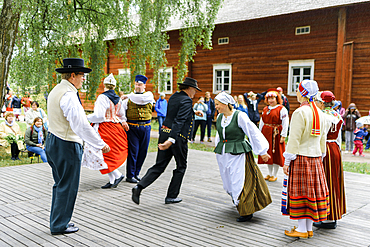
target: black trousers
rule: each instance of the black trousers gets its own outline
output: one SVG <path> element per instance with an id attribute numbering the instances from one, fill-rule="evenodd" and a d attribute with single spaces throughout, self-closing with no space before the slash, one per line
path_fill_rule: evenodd
<path id="1" fill-rule="evenodd" d="M 173 174 L 167 193 L 167 198 L 175 198 L 179 195 L 182 182 L 187 166 L 187 157 L 188 151 L 187 140 L 181 137 L 178 137 L 175 143 L 171 147 L 166 150 L 158 150 L 156 161 L 156 164 L 149 168 L 145 175 L 138 184 L 140 186 L 143 188 L 147 187 L 155 181 L 165 170 L 173 156 L 176 162 L 176 168 L 173 172 Z M 165 142 L 169 138 L 169 133 L 166 133 L 161 130 L 161 133 L 158 142 L 161 143 Z"/>
<path id="2" fill-rule="evenodd" d="M 195 120 L 195 124 L 193 132 L 192 140 L 195 140 L 196 133 L 198 129 L 198 128 L 200 125 L 201 133 L 200 141 L 204 141 L 205 134 L 206 120 Z"/>
<path id="3" fill-rule="evenodd" d="M 17 158 L 19 154 L 20 151 L 19 150 L 17 143 L 12 143 L 11 146 L 11 156 L 15 158 Z"/>

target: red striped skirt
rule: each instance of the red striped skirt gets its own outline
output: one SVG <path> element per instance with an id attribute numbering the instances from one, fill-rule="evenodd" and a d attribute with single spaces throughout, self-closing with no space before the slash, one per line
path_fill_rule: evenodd
<path id="1" fill-rule="evenodd" d="M 329 197 L 329 192 L 327 186 L 321 157 L 309 157 L 297 155 L 297 159 L 291 162 L 290 167 L 288 185 L 288 202 L 287 211 L 291 219 L 295 220 L 302 219 L 310 219 L 316 222 L 326 220 L 330 212 Z"/>
<path id="2" fill-rule="evenodd" d="M 104 122 L 99 124 L 98 130 L 101 137 L 105 143 L 109 145 L 111 151 L 107 153 L 103 153 L 104 160 L 108 167 L 109 168 L 100 170 L 101 173 L 104 174 L 110 173 L 118 168 L 126 161 L 128 154 L 128 150 L 127 135 L 120 123 Z"/>
<path id="3" fill-rule="evenodd" d="M 323 163 L 324 168 L 328 187 L 329 191 L 330 205 L 330 215 L 328 216 L 328 220 L 338 220 L 342 218 L 342 215 L 346 213 L 345 191 L 344 186 L 344 182 L 343 167 L 341 157 L 341 153 L 338 145 L 334 142 L 327 142 L 327 153 Z"/>

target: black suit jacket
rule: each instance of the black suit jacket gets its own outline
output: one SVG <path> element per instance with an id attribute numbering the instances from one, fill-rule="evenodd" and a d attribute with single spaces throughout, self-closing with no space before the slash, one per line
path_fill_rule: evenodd
<path id="1" fill-rule="evenodd" d="M 192 100 L 184 91 L 180 91 L 173 94 L 168 101 L 167 114 L 163 125 L 171 129 L 170 137 L 174 138 L 176 141 L 180 134 L 188 139 L 190 138 L 192 130 L 192 124 L 194 116 L 194 112 L 192 106 Z"/>

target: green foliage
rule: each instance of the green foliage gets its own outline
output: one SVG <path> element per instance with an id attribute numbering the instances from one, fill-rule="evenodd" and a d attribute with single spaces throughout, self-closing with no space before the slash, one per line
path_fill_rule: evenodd
<path id="1" fill-rule="evenodd" d="M 343 162 L 343 167 L 344 171 L 359 173 L 364 174 L 370 174 L 370 163 L 365 163 L 347 162 Z"/>
<path id="2" fill-rule="evenodd" d="M 17 143 L 19 141 L 24 141 L 24 137 L 19 135 L 16 136 L 15 134 L 11 133 L 4 137 L 4 139 L 9 143 L 7 144 Z"/>
<path id="3" fill-rule="evenodd" d="M 177 80 L 182 81 L 187 72 L 186 63 L 192 60 L 198 46 L 202 46 L 207 49 L 211 49 L 211 37 L 217 12 L 223 0 L 183 0 L 179 1 L 165 0 L 99 0 L 89 1 L 67 0 L 60 1 L 50 0 L 20 0 L 16 2 L 22 6 L 22 10 L 18 35 L 11 68 L 9 81 L 20 86 L 22 91 L 26 91 L 29 87 L 34 86 L 40 91 L 42 85 L 48 85 L 47 90 L 51 90 L 54 85 L 60 81 L 60 76 L 55 73 L 55 68 L 61 67 L 62 59 L 68 57 L 83 57 L 86 65 L 93 69 L 88 78 L 89 83 L 85 87 L 89 99 L 94 99 L 96 90 L 104 77 L 104 67 L 107 61 L 108 51 L 120 57 L 126 67 L 130 69 L 129 81 L 133 83 L 135 74 L 145 74 L 148 68 L 153 70 L 154 74 L 151 82 L 157 86 L 159 79 L 159 69 L 166 67 L 167 60 L 166 55 L 162 47 L 168 43 L 169 36 L 166 31 L 172 22 L 177 23 L 177 28 L 181 26 L 180 39 L 183 44 L 179 56 Z M 128 79 L 119 78 L 120 82 L 126 88 Z"/>

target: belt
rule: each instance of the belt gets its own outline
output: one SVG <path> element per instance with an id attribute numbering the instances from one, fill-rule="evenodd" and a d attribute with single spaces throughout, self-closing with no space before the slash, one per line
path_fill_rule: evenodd
<path id="1" fill-rule="evenodd" d="M 270 127 L 273 127 L 274 128 L 273 132 L 272 143 L 273 141 L 272 146 L 272 153 L 275 153 L 275 138 L 279 133 L 278 127 L 282 126 L 280 125 L 282 124 L 263 124 Z"/>
<path id="2" fill-rule="evenodd" d="M 142 121 L 128 120 L 127 119 L 127 123 L 130 125 L 137 126 L 147 126 L 151 125 L 151 120 Z"/>

